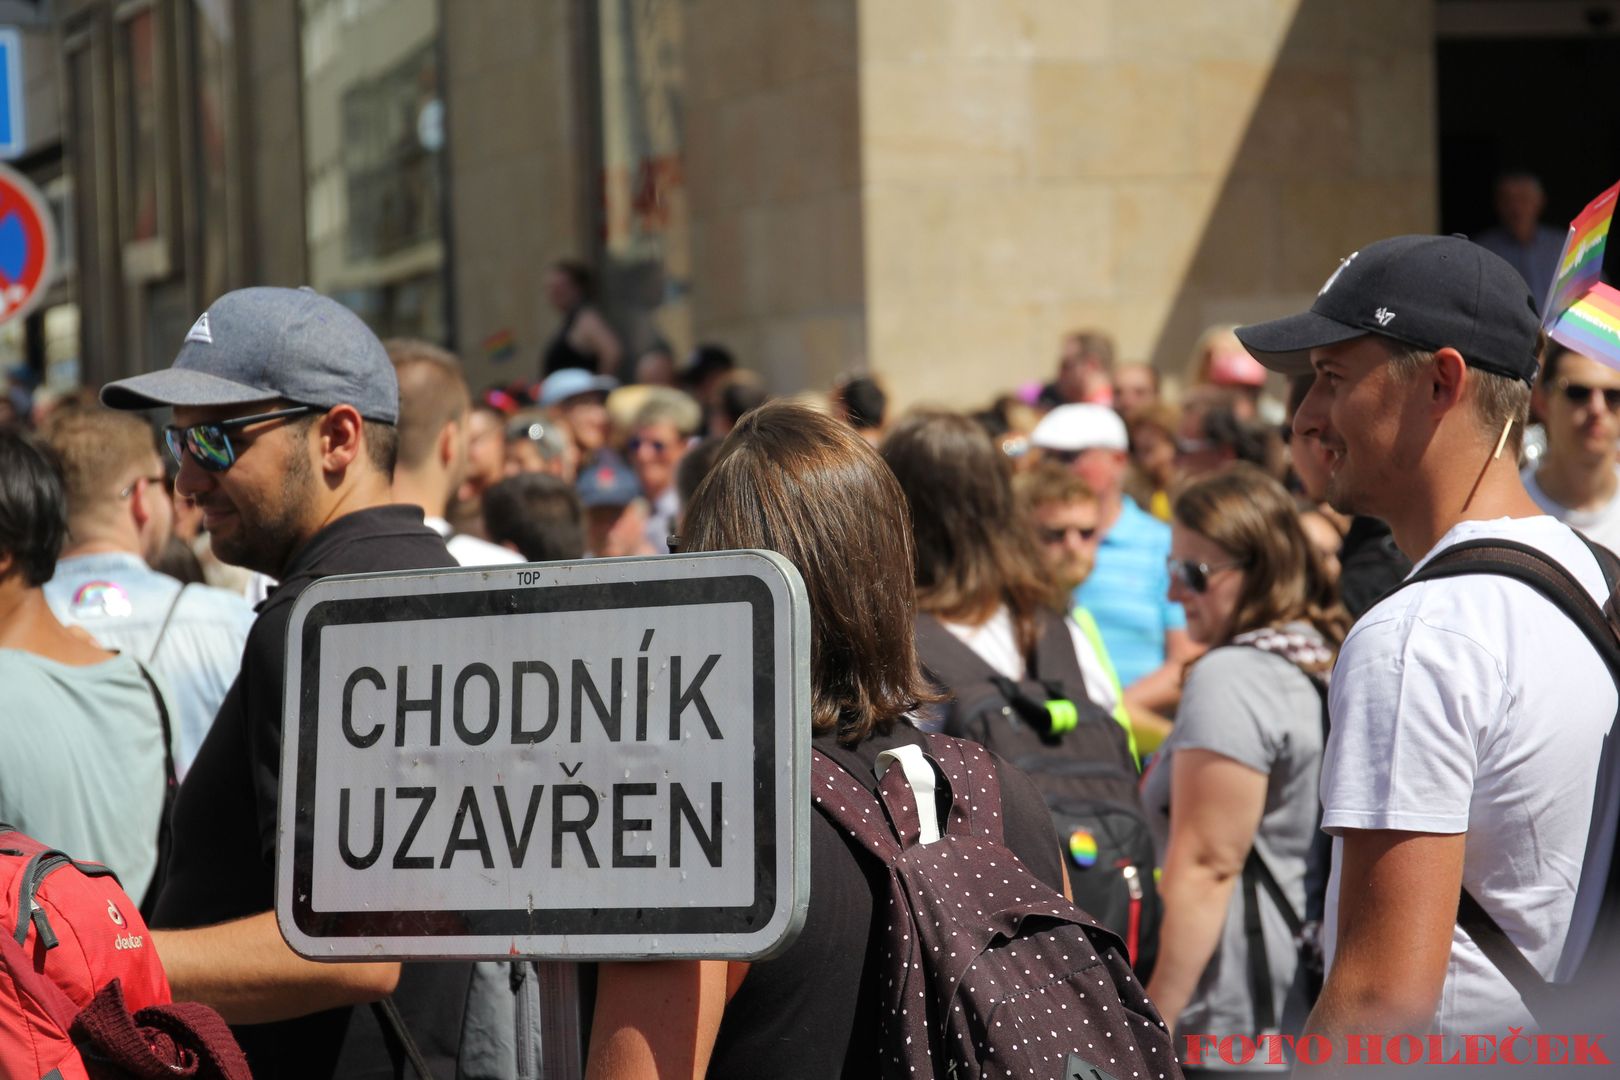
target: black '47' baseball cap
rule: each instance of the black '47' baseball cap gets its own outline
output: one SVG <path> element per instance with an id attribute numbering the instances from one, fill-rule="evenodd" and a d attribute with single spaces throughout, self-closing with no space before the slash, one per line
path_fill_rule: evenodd
<path id="1" fill-rule="evenodd" d="M 1309 350 L 1376 333 L 1430 352 L 1447 346 L 1456 349 L 1470 366 L 1533 383 L 1538 371 L 1537 343 L 1540 322 L 1528 285 L 1505 260 L 1461 236 L 1406 235 L 1378 241 L 1346 257 L 1327 280 L 1309 311 L 1268 322 L 1238 328 L 1235 334 L 1248 351 L 1266 367 L 1289 375 L 1310 373 Z"/>

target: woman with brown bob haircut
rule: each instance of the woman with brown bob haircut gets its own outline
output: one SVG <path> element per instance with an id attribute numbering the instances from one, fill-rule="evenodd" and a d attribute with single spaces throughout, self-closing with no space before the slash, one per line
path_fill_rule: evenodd
<path id="1" fill-rule="evenodd" d="M 686 508 L 682 538 L 685 552 L 756 548 L 780 552 L 797 566 L 806 585 L 812 617 L 811 690 L 813 744 L 874 792 L 877 754 L 898 745 L 924 742 L 908 717 L 933 695 L 917 664 L 913 643 L 912 547 L 902 491 L 875 451 L 849 426 L 803 406 L 772 402 L 745 415 L 722 446 L 719 459 Z M 841 831 L 818 812 L 811 815 L 811 898 L 804 930 L 780 956 L 753 964 L 697 961 L 601 964 L 587 1073 L 591 1079 L 639 1077 L 793 1077 L 868 1076 L 877 1072 L 882 926 L 874 937 L 874 891 L 883 881 Z M 1007 846 L 1045 883 L 1062 891 L 1064 881 L 1045 806 L 1028 778 L 998 759 Z"/>
<path id="2" fill-rule="evenodd" d="M 980 426 L 969 418 L 946 412 L 918 411 L 896 425 L 882 444 L 882 455 L 895 474 L 908 502 L 916 546 L 915 577 L 918 609 L 933 616 L 999 674 L 1015 681 L 1024 679 L 1044 627 L 1057 617 L 1068 629 L 1088 697 L 1108 713 L 1119 703 L 1104 664 L 1077 625 L 1063 617 L 1068 599 L 1047 568 L 1026 513 L 1015 501 L 1008 465 Z"/>
<path id="3" fill-rule="evenodd" d="M 1325 679 L 1348 627 L 1298 520 L 1293 500 L 1278 482 L 1251 465 L 1236 465 L 1194 483 L 1180 493 L 1173 507 L 1170 597 L 1185 606 L 1190 637 L 1211 649 L 1189 669 L 1176 725 L 1143 782 L 1143 799 L 1164 847 L 1161 892 L 1165 905 L 1160 958 L 1148 994 L 1184 1031 L 1220 1031 L 1252 1037 L 1264 1031 L 1297 1031 L 1308 1010 L 1308 993 L 1288 917 L 1263 880 L 1272 877 L 1296 919 L 1308 919 L 1306 880 L 1318 827 L 1317 789 L 1323 748 Z"/>

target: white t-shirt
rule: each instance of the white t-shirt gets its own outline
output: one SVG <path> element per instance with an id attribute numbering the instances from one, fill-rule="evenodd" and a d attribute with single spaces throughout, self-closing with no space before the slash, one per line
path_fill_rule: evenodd
<path id="1" fill-rule="evenodd" d="M 486 566 L 515 564 L 524 562 L 522 555 L 499 545 L 465 534 L 452 534 L 451 526 L 445 518 L 425 517 L 423 523 L 445 537 L 447 549 L 460 566 Z"/>
<path id="2" fill-rule="evenodd" d="M 1536 467 L 1531 465 L 1522 471 L 1521 478 L 1530 496 L 1544 512 L 1578 530 L 1597 543 L 1616 551 L 1620 551 L 1620 486 L 1607 504 L 1595 510 L 1578 511 L 1572 510 L 1553 500 L 1539 485 L 1535 477 Z"/>
<path id="3" fill-rule="evenodd" d="M 942 625 L 971 649 L 1000 675 L 1016 681 L 1025 678 L 1026 662 L 1018 646 L 1014 625 L 1009 609 L 1003 605 L 988 621 L 978 626 L 940 620 Z M 1065 616 L 1064 621 L 1069 631 L 1086 685 L 1087 697 L 1111 714 L 1117 703 L 1112 683 L 1090 642 L 1072 618 Z"/>
<path id="4" fill-rule="evenodd" d="M 1411 586 L 1376 605 L 1355 624 L 1340 653 L 1330 686 L 1332 725 L 1322 770 L 1323 827 L 1335 836 L 1324 931 L 1329 965 L 1336 947 L 1343 830 L 1396 830 L 1466 834 L 1462 883 L 1545 977 L 1553 973 L 1563 947 L 1583 859 L 1601 745 L 1616 715 L 1616 690 L 1606 667 L 1578 627 L 1530 586 L 1496 575 L 1472 575 Z M 1435 1024 L 1447 1033 L 1494 1031 L 1530 1018 L 1508 981 L 1457 928 Z M 1452 528 L 1418 566 L 1453 544 L 1486 537 L 1512 540 L 1537 548 L 1568 568 L 1600 602 L 1607 593 L 1599 566 L 1576 534 L 1549 516 L 1462 523 Z"/>

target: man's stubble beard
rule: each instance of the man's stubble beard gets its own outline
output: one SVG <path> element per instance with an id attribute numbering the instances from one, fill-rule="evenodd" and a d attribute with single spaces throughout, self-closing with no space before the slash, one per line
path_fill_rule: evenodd
<path id="1" fill-rule="evenodd" d="M 313 480 L 313 473 L 306 455 L 296 452 L 290 456 L 288 467 L 283 474 L 279 504 L 271 515 L 262 504 L 245 513 L 242 507 L 237 508 L 238 533 L 231 538 L 211 537 L 214 553 L 225 562 L 274 577 L 281 577 L 290 557 L 302 541 L 301 517 Z"/>

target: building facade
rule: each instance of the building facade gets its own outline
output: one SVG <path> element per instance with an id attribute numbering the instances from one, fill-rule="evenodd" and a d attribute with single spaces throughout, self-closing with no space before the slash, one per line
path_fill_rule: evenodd
<path id="1" fill-rule="evenodd" d="M 778 391 L 826 388 L 842 371 L 875 371 L 902 403 L 978 404 L 1010 386 L 1049 376 L 1060 335 L 1083 326 L 1111 331 L 1122 355 L 1177 374 L 1204 326 L 1273 316 L 1308 302 L 1335 260 L 1379 235 L 1436 230 L 1444 216 L 1440 166 L 1445 120 L 1437 103 L 1437 59 L 1446 40 L 1613 36 L 1581 5 L 1392 0 L 998 0 L 58 0 L 29 6 L 30 113 L 40 140 L 24 163 L 60 206 L 71 251 L 61 283 L 26 331 L 0 327 L 0 352 L 17 351 L 49 379 L 92 383 L 167 363 L 190 322 L 214 294 L 245 284 L 309 284 L 351 305 L 382 333 L 427 336 L 460 352 L 476 386 L 530 380 L 558 317 L 541 295 L 550 262 L 575 257 L 598 267 L 602 306 L 631 348 L 722 341 Z"/>

